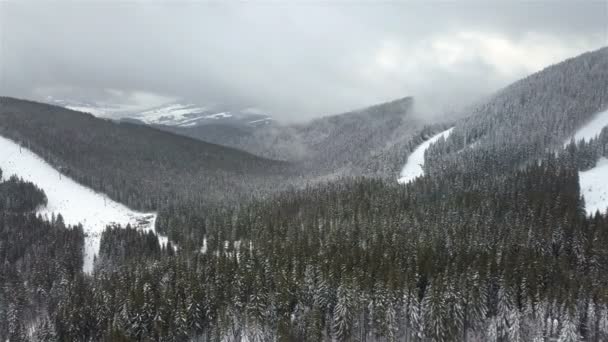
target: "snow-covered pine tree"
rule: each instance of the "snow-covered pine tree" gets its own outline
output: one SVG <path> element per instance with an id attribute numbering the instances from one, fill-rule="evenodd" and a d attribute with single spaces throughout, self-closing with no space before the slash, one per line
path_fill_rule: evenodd
<path id="1" fill-rule="evenodd" d="M 344 280 L 339 286 L 337 292 L 337 302 L 333 310 L 332 325 L 333 336 L 338 341 L 347 341 L 350 337 L 352 333 L 351 329 L 352 329 L 354 321 L 354 294 L 350 284 L 346 284 Z"/>
<path id="2" fill-rule="evenodd" d="M 425 324 L 425 335 L 435 341 L 440 342 L 447 341 L 449 337 L 448 332 L 446 312 L 447 311 L 445 302 L 444 293 L 440 290 L 442 286 L 433 284 L 428 287 L 422 302 L 422 307 Z"/>
<path id="3" fill-rule="evenodd" d="M 582 340 L 581 336 L 580 336 L 576 318 L 570 313 L 565 313 L 562 322 L 562 327 L 558 338 L 558 342 L 581 342 Z"/>

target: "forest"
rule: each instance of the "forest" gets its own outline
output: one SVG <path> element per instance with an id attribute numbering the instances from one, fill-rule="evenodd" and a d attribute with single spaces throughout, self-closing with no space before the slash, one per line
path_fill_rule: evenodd
<path id="1" fill-rule="evenodd" d="M 179 248 L 158 245 L 154 234 L 109 227 L 104 233 L 95 272 L 90 278 L 77 271 L 82 238 L 78 228 L 63 228 L 60 217 L 51 223 L 42 222 L 26 210 L 12 218 L 26 221 L 31 232 L 44 228 L 46 234 L 70 234 L 73 244 L 61 244 L 61 253 L 50 239 L 38 240 L 24 239 L 21 250 L 53 251 L 64 256 L 38 260 L 39 254 L 1 252 L 12 274 L 35 279 L 28 281 L 20 303 L 10 304 L 20 295 L 5 295 L 2 300 L 9 301 L 7 317 L 37 313 L 41 341 L 62 340 L 265 341 L 546 341 L 553 337 L 562 341 L 604 341 L 608 336 L 608 217 L 602 213 L 587 217 L 578 187 L 578 173 L 566 152 L 559 156 L 547 154 L 542 162 L 513 173 L 480 178 L 466 174 L 450 179 L 424 177 L 406 186 L 366 178 L 350 179 L 284 192 L 269 199 L 210 211 L 188 225 L 199 226 L 185 237 L 171 238 Z M 61 271 L 48 279 L 35 265 L 48 262 Z M 22 327 L 9 324 L 4 330 L 14 340 Z M 42 298 L 32 295 L 41 291 L 48 294 Z M 11 233 L 5 222 L 3 234 Z"/>

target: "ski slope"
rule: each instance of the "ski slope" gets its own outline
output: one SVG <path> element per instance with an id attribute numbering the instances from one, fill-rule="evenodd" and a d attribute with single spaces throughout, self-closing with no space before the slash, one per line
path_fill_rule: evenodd
<path id="1" fill-rule="evenodd" d="M 406 163 L 401 172 L 398 182 L 402 184 L 406 184 L 423 175 L 424 173 L 423 167 L 424 163 L 424 156 L 425 152 L 432 144 L 436 142 L 441 138 L 447 138 L 450 134 L 454 128 L 450 128 L 440 133 L 435 135 L 418 146 L 410 155 Z"/>
<path id="2" fill-rule="evenodd" d="M 572 138 L 577 142 L 583 140 L 588 141 L 598 136 L 604 127 L 608 127 L 608 110 L 606 110 L 597 114 L 594 118 L 578 130 Z M 566 143 L 567 144 L 571 143 L 569 139 Z"/>
<path id="3" fill-rule="evenodd" d="M 593 215 L 596 211 L 605 212 L 608 208 L 608 159 L 604 158 L 600 158 L 595 167 L 589 170 L 579 172 L 579 179 L 581 194 L 585 198 L 586 211 L 588 215 Z M 593 119 L 579 129 L 573 136 L 574 141 L 578 142 L 582 140 L 588 141 L 598 136 L 601 132 L 603 128 L 608 127 L 608 110 L 596 114 Z M 563 144 L 566 146 L 570 143 L 570 139 Z"/>
<path id="4" fill-rule="evenodd" d="M 608 158 L 600 158 L 595 167 L 586 171 L 579 172 L 579 178 L 581 193 L 585 200 L 586 210 L 587 214 L 592 215 L 597 211 L 605 213 L 608 208 Z"/>
<path id="5" fill-rule="evenodd" d="M 48 199 L 48 205 L 37 212 L 48 217 L 61 213 L 66 224 L 73 225 L 82 224 L 85 234 L 84 266 L 83 270 L 88 273 L 92 273 L 94 257 L 98 254 L 101 235 L 106 226 L 112 224 L 131 225 L 147 231 L 155 229 L 156 213 L 142 213 L 133 211 L 125 206 L 110 199 L 105 195 L 94 191 L 82 185 L 63 175 L 35 154 L 13 141 L 0 136 L 0 167 L 3 171 L 3 177 L 7 178 L 14 174 L 37 185 L 44 190 Z M 159 236 L 160 244 L 166 244 L 167 238 Z"/>

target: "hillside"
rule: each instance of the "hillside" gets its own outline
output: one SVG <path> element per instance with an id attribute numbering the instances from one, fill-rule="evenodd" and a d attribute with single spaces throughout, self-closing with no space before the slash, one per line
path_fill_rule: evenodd
<path id="1" fill-rule="evenodd" d="M 262 158 L 234 149 L 204 142 L 158 130 L 147 126 L 103 120 L 90 115 L 50 105 L 9 98 L 0 98 L 0 134 L 24 145 L 43 158 L 54 167 L 80 183 L 98 191 L 108 194 L 112 199 L 136 209 L 145 210 L 158 208 L 161 204 L 173 201 L 221 201 L 243 196 L 249 197 L 261 189 L 271 189 L 270 183 L 276 183 L 287 172 L 288 164 Z"/>
<path id="2" fill-rule="evenodd" d="M 497 172 L 516 169 L 552 150 L 561 148 L 564 142 L 598 113 L 608 108 L 608 46 L 559 63 L 527 77 L 501 90 L 479 105 L 473 106 L 467 114 L 467 118 L 458 122 L 453 132 L 446 141 L 432 146 L 426 158 L 429 171 L 437 176 L 448 174 L 474 173 L 481 177 Z M 476 149 L 466 149 L 475 143 Z"/>

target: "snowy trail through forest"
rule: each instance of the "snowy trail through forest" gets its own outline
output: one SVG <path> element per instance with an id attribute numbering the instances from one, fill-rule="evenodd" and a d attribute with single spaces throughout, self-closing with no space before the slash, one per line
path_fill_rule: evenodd
<path id="1" fill-rule="evenodd" d="M 402 184 L 406 184 L 423 175 L 424 171 L 422 167 L 424 164 L 424 155 L 426 150 L 434 143 L 438 141 L 441 137 L 447 138 L 450 134 L 454 128 L 450 128 L 440 133 L 435 135 L 418 146 L 410 155 L 406 163 L 401 172 L 398 182 Z"/>
<path id="2" fill-rule="evenodd" d="M 154 229 L 157 213 L 143 213 L 134 211 L 121 204 L 110 199 L 104 194 L 96 192 L 63 175 L 37 155 L 13 141 L 0 136 L 0 167 L 3 171 L 3 179 L 14 175 L 36 184 L 39 188 L 43 189 L 48 199 L 48 205 L 37 212 L 49 218 L 53 215 L 61 214 L 66 224 L 73 225 L 82 224 L 85 235 L 84 262 L 83 270 L 87 273 L 92 273 L 94 257 L 98 254 L 101 235 L 107 225 L 115 224 L 128 225 L 148 231 Z M 160 244 L 166 244 L 166 237 L 159 236 Z"/>

